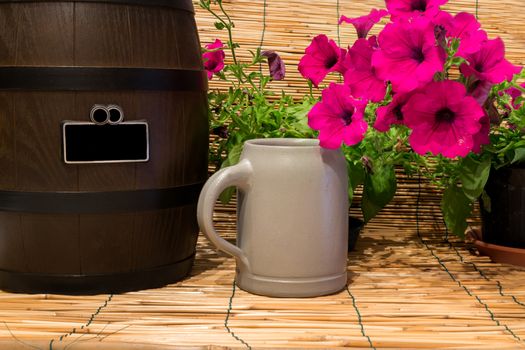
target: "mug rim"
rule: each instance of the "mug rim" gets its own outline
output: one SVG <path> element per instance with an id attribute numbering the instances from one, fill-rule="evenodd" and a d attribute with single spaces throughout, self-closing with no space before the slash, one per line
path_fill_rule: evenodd
<path id="1" fill-rule="evenodd" d="M 262 138 L 258 139 L 247 140 L 244 144 L 251 146 L 267 148 L 274 148 L 278 147 L 283 148 L 318 148 L 320 147 L 318 139 L 298 138 Z"/>

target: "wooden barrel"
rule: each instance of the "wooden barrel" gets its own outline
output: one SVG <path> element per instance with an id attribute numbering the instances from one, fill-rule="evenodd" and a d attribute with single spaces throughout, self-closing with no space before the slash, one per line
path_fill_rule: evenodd
<path id="1" fill-rule="evenodd" d="M 198 229 L 195 217 L 198 194 L 207 176 L 208 129 L 206 90 L 207 86 L 191 0 L 120 0 L 16 1 L 0 1 L 0 289 L 17 292 L 83 294 L 118 292 L 157 287 L 179 280 L 189 273 L 194 258 Z M 112 140 L 111 132 L 123 130 L 124 123 L 135 124 L 147 125 L 146 138 L 134 141 L 133 136 L 125 136 L 128 148 L 147 139 L 149 157 L 140 160 L 108 159 L 104 161 L 66 162 L 64 121 L 89 125 L 95 131 L 82 141 L 79 152 L 88 151 L 99 145 L 98 131 L 109 131 L 106 143 Z M 118 105 L 126 116 L 122 125 L 95 128 L 90 121 L 90 110 L 95 106 Z M 115 142 L 111 147 L 128 149 Z"/>

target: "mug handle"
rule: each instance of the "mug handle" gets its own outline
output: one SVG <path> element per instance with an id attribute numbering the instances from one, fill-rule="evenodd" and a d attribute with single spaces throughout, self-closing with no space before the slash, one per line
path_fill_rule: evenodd
<path id="1" fill-rule="evenodd" d="M 247 258 L 240 248 L 230 243 L 218 235 L 213 225 L 213 214 L 215 203 L 222 192 L 229 187 L 235 186 L 245 190 L 249 185 L 249 180 L 253 171 L 251 164 L 246 158 L 237 164 L 220 170 L 210 177 L 204 186 L 200 194 L 197 209 L 197 218 L 199 226 L 204 235 L 220 250 L 225 252 L 231 255 L 241 262 L 249 269 L 249 263 Z"/>

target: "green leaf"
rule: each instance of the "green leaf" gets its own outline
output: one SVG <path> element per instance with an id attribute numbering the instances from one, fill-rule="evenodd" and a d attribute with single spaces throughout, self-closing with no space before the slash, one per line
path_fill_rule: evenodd
<path id="1" fill-rule="evenodd" d="M 230 166 L 237 164 L 239 162 L 241 153 L 243 148 L 242 144 L 235 144 L 231 149 L 226 160 L 221 164 L 221 169 Z M 236 187 L 229 187 L 220 194 L 219 199 L 222 204 L 228 204 L 236 191 Z"/>
<path id="2" fill-rule="evenodd" d="M 462 189 L 465 195 L 470 201 L 474 201 L 481 195 L 489 177 L 491 166 L 491 161 L 490 157 L 486 157 L 479 162 L 471 157 L 467 157 L 462 161 L 460 173 L 460 178 L 462 185 Z"/>
<path id="3" fill-rule="evenodd" d="M 396 190 L 396 178 L 394 168 L 392 165 L 386 166 L 376 167 L 373 174 L 367 174 L 365 179 L 363 191 L 362 208 L 365 222 L 369 222 L 374 217 L 391 201 L 395 194 Z"/>
<path id="4" fill-rule="evenodd" d="M 513 160 L 512 159 L 511 164 L 517 163 L 525 161 L 525 148 L 518 148 L 514 150 L 516 151 L 515 152 Z"/>
<path id="5" fill-rule="evenodd" d="M 483 207 L 485 210 L 486 211 L 490 213 L 492 205 L 491 204 L 491 199 L 487 192 L 485 191 L 482 192 L 481 198 Z"/>
<path id="6" fill-rule="evenodd" d="M 360 161 L 356 163 L 348 160 L 347 165 L 349 181 L 349 184 L 354 191 L 358 186 L 364 183 L 365 179 L 365 171 L 361 162 Z"/>
<path id="7" fill-rule="evenodd" d="M 356 163 L 351 161 L 347 161 L 348 185 L 348 190 L 349 202 L 352 203 L 353 199 L 354 193 L 357 187 L 363 183 L 365 179 L 365 172 L 361 162 Z"/>
<path id="8" fill-rule="evenodd" d="M 453 40 L 452 38 L 451 47 L 451 51 L 455 53 L 456 53 L 459 48 L 460 42 L 461 41 L 455 38 Z"/>
<path id="9" fill-rule="evenodd" d="M 471 201 L 467 197 L 462 189 L 456 185 L 452 185 L 451 187 L 447 188 L 443 195 L 441 207 L 446 225 L 448 229 L 459 237 L 464 238 L 465 232 L 467 228 L 467 218 L 470 216 L 472 209 Z"/>
<path id="10" fill-rule="evenodd" d="M 236 192 L 236 187 L 229 187 L 223 191 L 219 197 L 220 202 L 225 205 L 229 203 Z"/>
<path id="11" fill-rule="evenodd" d="M 458 66 L 467 61 L 462 57 L 455 57 L 453 58 L 452 58 L 450 62 L 452 64 L 450 65 L 454 65 Z"/>
<path id="12" fill-rule="evenodd" d="M 225 27 L 224 23 L 220 22 L 215 22 L 214 24 L 215 28 L 219 30 L 223 30 Z"/>

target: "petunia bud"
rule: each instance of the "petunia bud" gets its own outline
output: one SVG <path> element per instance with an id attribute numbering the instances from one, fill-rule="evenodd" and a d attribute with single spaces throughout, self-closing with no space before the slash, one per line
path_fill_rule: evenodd
<path id="1" fill-rule="evenodd" d="M 213 134 L 218 136 L 224 139 L 227 139 L 229 136 L 228 128 L 225 126 L 221 126 L 217 127 L 212 130 Z"/>
<path id="2" fill-rule="evenodd" d="M 268 58 L 268 60 L 269 68 L 271 77 L 275 80 L 283 80 L 285 76 L 285 65 L 283 61 L 279 55 L 274 51 L 264 51 L 260 54 Z"/>
<path id="3" fill-rule="evenodd" d="M 489 116 L 490 120 L 490 124 L 495 125 L 497 125 L 501 123 L 502 117 L 494 103 L 494 100 L 487 100 L 484 106 L 488 116 Z"/>
<path id="4" fill-rule="evenodd" d="M 446 50 L 447 48 L 447 41 L 446 37 L 447 33 L 446 28 L 442 25 L 436 25 L 434 29 L 434 33 L 438 44 L 439 46 Z"/>
<path id="5" fill-rule="evenodd" d="M 408 152 L 409 150 L 404 141 L 401 137 L 398 137 L 396 145 L 394 147 L 395 151 L 398 152 Z"/>
<path id="6" fill-rule="evenodd" d="M 372 164 L 370 160 L 367 156 L 363 156 L 361 159 L 363 165 L 367 173 L 372 174 L 373 174 L 373 169 Z"/>
<path id="7" fill-rule="evenodd" d="M 494 85 L 488 81 L 484 80 L 477 80 L 469 79 L 468 94 L 476 99 L 476 100 L 480 105 L 484 105 L 488 98 L 491 90 Z M 469 82 L 472 81 L 472 83 Z"/>

